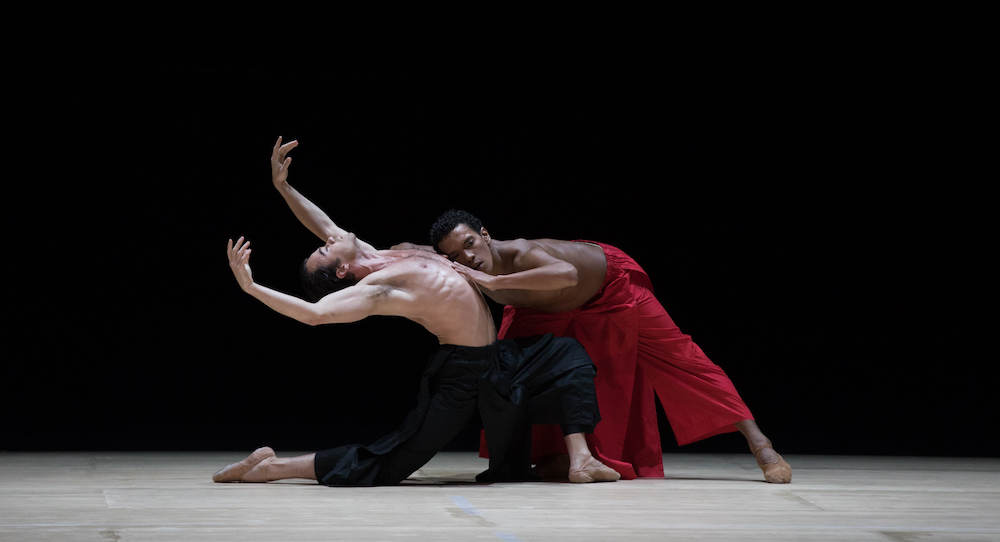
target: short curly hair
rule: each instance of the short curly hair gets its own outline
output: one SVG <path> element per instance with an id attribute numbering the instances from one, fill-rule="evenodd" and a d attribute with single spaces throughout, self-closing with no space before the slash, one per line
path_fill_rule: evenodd
<path id="1" fill-rule="evenodd" d="M 436 251 L 440 252 L 438 246 L 442 239 L 452 232 L 459 224 L 464 224 L 474 231 L 479 232 L 483 227 L 481 221 L 469 212 L 462 210 L 451 209 L 440 215 L 431 228 L 429 236 L 431 245 Z"/>

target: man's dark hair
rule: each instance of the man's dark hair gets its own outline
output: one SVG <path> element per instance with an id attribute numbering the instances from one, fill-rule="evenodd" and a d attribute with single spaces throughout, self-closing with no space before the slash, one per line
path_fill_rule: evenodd
<path id="1" fill-rule="evenodd" d="M 470 213 L 463 210 L 450 209 L 439 217 L 430 230 L 430 244 L 436 251 L 440 252 L 438 245 L 442 239 L 452 232 L 459 224 L 464 224 L 477 233 L 481 232 L 482 226 L 481 221 Z"/>
<path id="2" fill-rule="evenodd" d="M 326 267 L 320 267 L 311 272 L 307 269 L 308 257 L 303 262 L 300 269 L 300 279 L 307 296 L 311 301 L 315 302 L 327 295 L 353 285 L 358 282 L 353 273 L 349 273 L 342 279 L 337 277 L 336 270 L 340 263 L 339 259 Z"/>

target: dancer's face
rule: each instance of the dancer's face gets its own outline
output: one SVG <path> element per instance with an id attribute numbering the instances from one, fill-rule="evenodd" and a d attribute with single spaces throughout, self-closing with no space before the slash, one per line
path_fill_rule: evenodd
<path id="1" fill-rule="evenodd" d="M 460 224 L 439 242 L 438 249 L 451 260 L 476 270 L 490 274 L 493 267 L 493 259 L 490 244 L 491 240 L 485 227 L 477 232 L 465 224 Z"/>
<path id="2" fill-rule="evenodd" d="M 314 271 L 319 268 L 326 267 L 338 262 L 340 267 L 349 266 L 354 262 L 357 256 L 358 246 L 357 237 L 352 233 L 349 232 L 340 237 L 329 237 L 326 244 L 315 251 L 310 255 L 307 261 L 306 268 L 310 271 Z M 340 269 L 338 269 L 338 276 L 340 273 Z"/>

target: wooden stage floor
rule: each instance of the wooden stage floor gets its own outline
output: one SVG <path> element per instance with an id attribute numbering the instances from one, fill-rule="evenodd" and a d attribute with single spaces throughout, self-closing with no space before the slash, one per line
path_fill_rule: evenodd
<path id="1" fill-rule="evenodd" d="M 807 456 L 786 456 L 794 470 L 792 485 L 766 485 L 751 455 L 674 454 L 665 456 L 666 478 L 583 485 L 564 483 L 476 484 L 471 480 L 487 464 L 473 453 L 441 453 L 403 486 L 372 488 L 328 488 L 304 481 L 287 481 L 267 484 L 216 484 L 209 479 L 215 470 L 244 457 L 250 450 L 228 453 L 0 453 L 0 541 L 211 541 L 404 540 L 564 541 L 697 540 L 728 541 L 780 540 L 795 541 L 1000 541 L 1000 459 Z"/>

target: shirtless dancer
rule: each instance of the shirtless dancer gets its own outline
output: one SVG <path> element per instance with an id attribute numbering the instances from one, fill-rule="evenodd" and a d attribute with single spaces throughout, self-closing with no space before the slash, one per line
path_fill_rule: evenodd
<path id="1" fill-rule="evenodd" d="M 756 424 L 751 413 L 722 369 L 713 363 L 689 337 L 680 331 L 655 297 L 648 276 L 634 260 L 615 247 L 598 243 L 541 239 L 494 240 L 474 215 L 454 210 L 440 217 L 431 232 L 432 247 L 455 263 L 457 269 L 480 285 L 485 295 L 506 306 L 499 336 L 505 338 L 546 333 L 576 338 L 585 346 L 598 368 L 596 386 L 604 424 L 587 437 L 596 456 L 627 478 L 639 476 L 663 476 L 662 456 L 653 393 L 659 397 L 679 444 L 684 445 L 724 432 L 741 431 L 769 483 L 789 483 L 791 470 Z M 559 452 L 560 443 L 545 435 L 546 428 L 535 427 L 535 453 Z"/>
<path id="2" fill-rule="evenodd" d="M 480 412 L 490 438 L 499 434 L 496 451 L 491 441 L 491 453 L 507 453 L 508 461 L 525 463 L 494 475 L 497 480 L 526 473 L 528 454 L 517 455 L 519 423 L 526 431 L 526 420 L 563 424 L 571 465 L 571 482 L 616 481 L 620 475 L 593 457 L 583 434 L 600 420 L 593 389 L 593 365 L 578 342 L 547 336 L 536 342 L 498 341 L 491 313 L 477 288 L 453 269 L 447 259 L 425 251 L 378 250 L 338 226 L 287 183 L 288 153 L 298 142 L 282 145 L 279 137 L 271 154 L 272 180 L 300 221 L 327 243 L 309 256 L 303 266 L 307 276 L 318 274 L 337 284 L 325 288 L 334 291 L 313 303 L 270 289 L 254 282 L 249 264 L 250 244 L 242 238 L 227 245 L 230 267 L 243 290 L 279 313 L 309 325 L 355 322 L 372 315 L 402 316 L 416 322 L 438 337 L 442 346 L 424 377 L 418 407 L 401 431 L 368 446 L 347 446 L 297 457 L 279 458 L 269 447 L 260 448 L 241 461 L 225 467 L 213 476 L 215 482 L 262 482 L 290 478 L 315 479 L 327 485 L 384 485 L 398 483 L 422 466 L 461 429 L 485 403 L 491 412 Z M 519 443 L 531 443 L 523 435 Z M 495 471 L 492 456 L 489 470 Z"/>

